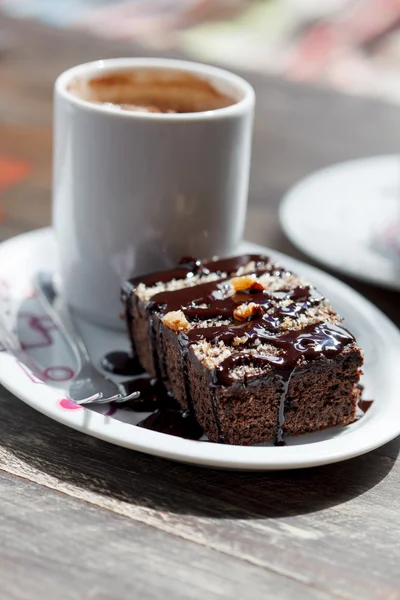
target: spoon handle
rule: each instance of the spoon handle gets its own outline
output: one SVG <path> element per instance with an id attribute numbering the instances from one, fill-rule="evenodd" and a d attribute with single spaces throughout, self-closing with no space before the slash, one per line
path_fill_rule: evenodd
<path id="1" fill-rule="evenodd" d="M 38 293 L 43 306 L 58 329 L 72 349 L 80 365 L 91 364 L 90 355 L 71 314 L 66 306 L 62 308 L 68 321 L 68 329 L 64 324 L 58 313 L 54 308 L 54 303 L 57 297 L 57 293 L 55 289 L 51 275 L 44 272 L 39 272 L 35 278 L 35 287 Z"/>

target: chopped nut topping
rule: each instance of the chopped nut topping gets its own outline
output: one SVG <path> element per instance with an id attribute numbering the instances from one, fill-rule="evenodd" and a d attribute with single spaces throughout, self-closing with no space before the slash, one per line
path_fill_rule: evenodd
<path id="1" fill-rule="evenodd" d="M 251 302 L 247 304 L 242 304 L 237 307 L 234 311 L 233 315 L 235 320 L 245 320 L 248 318 L 260 313 L 261 307 L 258 303 Z"/>
<path id="2" fill-rule="evenodd" d="M 242 344 L 245 344 L 248 340 L 249 339 L 247 335 L 244 335 L 240 337 L 235 337 L 232 343 L 232 345 L 236 347 Z"/>
<path id="3" fill-rule="evenodd" d="M 163 324 L 169 328 L 174 331 L 181 331 L 189 329 L 190 327 L 189 323 L 186 318 L 182 310 L 176 311 L 171 311 L 166 314 L 162 319 Z"/>
<path id="4" fill-rule="evenodd" d="M 243 275 L 245 276 L 235 277 L 231 278 L 231 283 L 235 291 L 251 290 L 260 290 L 260 291 L 264 289 L 263 285 L 258 281 L 255 275 Z"/>

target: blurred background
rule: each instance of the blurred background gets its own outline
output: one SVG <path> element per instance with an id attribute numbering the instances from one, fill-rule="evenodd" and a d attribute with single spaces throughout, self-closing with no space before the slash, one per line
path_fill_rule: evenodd
<path id="1" fill-rule="evenodd" d="M 56 28 L 69 28 L 88 32 L 104 39 L 133 43 L 159 52 L 176 49 L 195 59 L 219 63 L 235 68 L 279 75 L 290 80 L 310 82 L 352 94 L 382 97 L 394 102 L 400 103 L 400 78 L 398 74 L 400 63 L 400 0 L 0 0 L 0 11 L 9 16 L 24 19 L 34 19 Z"/>

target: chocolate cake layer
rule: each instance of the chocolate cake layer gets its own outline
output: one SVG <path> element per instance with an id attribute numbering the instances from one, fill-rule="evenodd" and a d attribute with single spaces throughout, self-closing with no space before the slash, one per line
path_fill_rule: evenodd
<path id="1" fill-rule="evenodd" d="M 209 440 L 235 444 L 253 444 L 271 440 L 282 443 L 283 435 L 295 435 L 350 423 L 354 420 L 359 391 L 356 386 L 363 360 L 361 351 L 351 334 L 342 327 L 340 318 L 325 299 L 308 283 L 264 256 L 247 255 L 233 258 L 204 262 L 185 258 L 176 269 L 137 278 L 127 283 L 123 290 L 127 321 L 132 343 L 142 365 L 153 376 L 163 380 L 183 409 L 193 411 Z"/>

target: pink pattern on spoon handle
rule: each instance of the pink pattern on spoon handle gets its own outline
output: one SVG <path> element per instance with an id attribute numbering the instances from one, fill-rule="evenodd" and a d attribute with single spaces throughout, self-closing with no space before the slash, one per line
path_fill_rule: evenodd
<path id="1" fill-rule="evenodd" d="M 32 313 L 26 312 L 22 312 L 18 314 L 18 319 L 22 318 L 27 320 L 29 328 L 37 334 L 39 339 L 35 342 L 26 342 L 21 341 L 21 345 L 24 350 L 45 347 L 53 345 L 54 341 L 50 333 L 52 331 L 57 329 L 56 326 L 47 315 L 38 316 Z"/>

